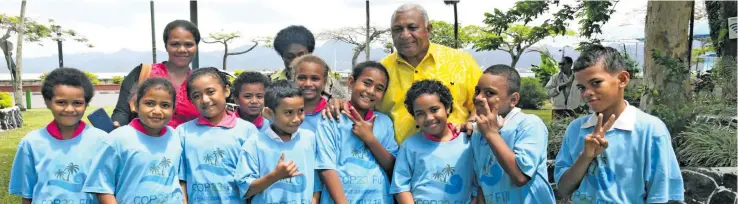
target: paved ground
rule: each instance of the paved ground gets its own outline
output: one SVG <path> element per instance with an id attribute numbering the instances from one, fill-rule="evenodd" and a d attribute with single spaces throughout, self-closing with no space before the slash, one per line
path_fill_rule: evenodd
<path id="1" fill-rule="evenodd" d="M 118 95 L 117 93 L 103 92 L 97 92 L 93 97 L 90 106 L 97 107 L 112 107 L 117 103 Z M 32 93 L 31 100 L 31 108 L 36 109 L 42 108 L 46 108 L 42 95 L 39 93 Z"/>

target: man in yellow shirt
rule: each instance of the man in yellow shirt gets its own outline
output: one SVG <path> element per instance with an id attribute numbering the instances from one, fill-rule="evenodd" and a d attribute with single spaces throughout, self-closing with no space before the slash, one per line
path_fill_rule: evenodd
<path id="1" fill-rule="evenodd" d="M 388 70 L 390 77 L 390 83 L 383 99 L 377 108 L 381 112 L 388 114 L 394 122 L 395 138 L 399 145 L 405 138 L 420 130 L 415 126 L 414 118 L 407 110 L 404 103 L 406 92 L 411 86 L 413 82 L 425 79 L 435 79 L 444 83 L 451 91 L 454 102 L 453 108 L 448 121 L 454 124 L 458 127 L 466 122 L 474 111 L 473 99 L 475 86 L 482 73 L 479 66 L 470 54 L 438 44 L 429 43 L 430 34 L 432 30 L 428 15 L 424 8 L 416 4 L 405 4 L 396 9 L 392 17 L 391 33 L 396 52 L 386 57 L 380 61 Z"/>

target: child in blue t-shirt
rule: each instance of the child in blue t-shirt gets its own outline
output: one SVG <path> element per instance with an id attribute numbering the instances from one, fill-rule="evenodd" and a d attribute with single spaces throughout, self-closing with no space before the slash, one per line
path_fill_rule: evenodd
<path id="1" fill-rule="evenodd" d="M 239 106 L 238 110 L 235 112 L 237 116 L 246 121 L 250 122 L 256 126 L 261 132 L 269 127 L 269 120 L 264 118 L 262 114 L 262 111 L 264 107 L 265 88 L 270 84 L 270 79 L 264 75 L 258 72 L 245 72 L 241 74 L 234 80 L 233 93 L 235 97 L 235 101 Z"/>
<path id="2" fill-rule="evenodd" d="M 126 126 L 117 129 L 110 133 L 103 143 L 102 150 L 97 153 L 91 169 L 90 178 L 86 182 L 83 189 L 85 192 L 96 193 L 101 203 L 183 203 L 183 195 L 178 176 L 179 167 L 182 150 L 179 139 L 172 128 L 166 126 L 173 114 L 175 103 L 175 90 L 173 86 L 166 78 L 151 78 L 144 81 L 138 88 L 135 104 L 139 116 Z"/>
<path id="3" fill-rule="evenodd" d="M 180 141 L 183 148 L 183 153 L 179 178 L 187 183 L 184 191 L 187 196 L 187 200 L 192 203 L 242 203 L 246 201 L 239 196 L 235 177 L 235 172 L 242 146 L 248 138 L 258 136 L 258 131 L 254 125 L 238 118 L 235 114 L 226 110 L 226 97 L 230 94 L 228 76 L 214 67 L 196 69 L 188 78 L 186 84 L 189 98 L 198 110 L 201 116 L 196 119 L 183 124 L 176 128 L 176 134 L 180 136 Z"/>
<path id="4" fill-rule="evenodd" d="M 348 103 L 349 108 L 338 121 L 324 121 L 318 129 L 317 138 L 318 142 L 317 165 L 315 169 L 319 169 L 325 187 L 321 196 L 321 203 L 384 203 L 393 203 L 392 197 L 389 193 L 389 176 L 392 172 L 398 147 L 394 137 L 393 123 L 387 115 L 372 110 L 375 104 L 381 101 L 389 83 L 388 73 L 385 67 L 377 62 L 369 61 L 357 64 L 348 80 L 348 85 L 351 90 L 351 99 Z"/>
<path id="5" fill-rule="evenodd" d="M 471 137 L 471 146 L 474 158 L 474 168 L 477 173 L 477 182 L 480 186 L 479 199 L 483 203 L 509 203 L 514 204 L 525 203 L 538 204 L 555 203 L 553 191 L 548 181 L 548 174 L 546 162 L 548 135 L 546 126 L 541 119 L 534 115 L 522 113 L 520 109 L 515 107 L 521 97 L 518 91 L 520 87 L 520 76 L 514 68 L 506 65 L 494 65 L 484 71 L 476 86 L 474 102 L 478 117 L 476 123 L 477 129 Z"/>
<path id="6" fill-rule="evenodd" d="M 81 120 L 94 94 L 94 87 L 84 73 L 76 69 L 70 68 L 58 68 L 48 74 L 43 83 L 41 92 L 47 107 L 55 118 L 44 128 L 29 132 L 19 143 L 10 174 L 9 193 L 22 196 L 22 203 L 97 203 L 98 199 L 93 194 L 82 192 L 82 186 L 87 179 L 91 164 L 93 160 L 90 156 L 98 151 L 102 140 L 108 133 L 88 125 Z"/>
<path id="7" fill-rule="evenodd" d="M 684 188 L 680 169 L 672 146 L 670 133 L 661 120 L 630 105 L 624 99 L 623 93 L 629 82 L 630 76 L 626 69 L 624 58 L 614 48 L 595 46 L 583 53 L 575 62 L 573 68 L 576 80 L 576 85 L 592 110 L 596 113 L 576 119 L 568 127 L 555 162 L 555 178 L 559 192 L 565 196 L 570 196 L 574 203 L 665 203 L 671 201 L 682 201 L 684 197 Z"/>
<path id="8" fill-rule="evenodd" d="M 250 138 L 244 145 L 238 166 L 240 195 L 244 198 L 251 199 L 251 203 L 317 203 L 320 195 L 320 183 L 316 176 L 314 168 L 315 164 L 315 136 L 313 132 L 300 128 L 304 118 L 304 102 L 301 91 L 296 85 L 289 81 L 281 80 L 273 82 L 267 89 L 265 100 L 266 107 L 264 113 L 267 118 L 271 119 L 272 123 L 266 130 L 261 132 L 258 136 Z"/>
<path id="9" fill-rule="evenodd" d="M 440 82 L 435 80 L 421 80 L 414 83 L 407 92 L 407 96 L 404 102 L 407 109 L 414 118 L 421 131 L 407 138 L 401 146 L 396 161 L 390 191 L 400 204 L 425 203 L 473 203 L 477 202 L 472 197 L 476 189 L 474 183 L 474 169 L 472 165 L 472 155 L 469 139 L 464 133 L 458 133 L 453 125 L 447 122 L 448 117 L 452 110 L 453 100 L 450 90 Z"/>
<path id="10" fill-rule="evenodd" d="M 322 95 L 322 94 L 327 82 L 330 69 L 323 59 L 311 54 L 307 54 L 299 57 L 293 60 L 291 66 L 293 69 L 294 81 L 298 87 L 302 90 L 302 94 L 305 102 L 305 118 L 300 128 L 309 130 L 315 133 L 319 125 L 324 120 L 320 112 L 327 107 L 327 101 Z"/>

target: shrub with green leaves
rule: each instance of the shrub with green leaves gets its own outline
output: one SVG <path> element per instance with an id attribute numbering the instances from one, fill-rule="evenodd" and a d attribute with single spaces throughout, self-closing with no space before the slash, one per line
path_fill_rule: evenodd
<path id="1" fill-rule="evenodd" d="M 7 108 L 12 106 L 13 99 L 10 93 L 6 92 L 0 92 L 0 109 L 2 109 Z"/>
<path id="2" fill-rule="evenodd" d="M 521 86 L 519 92 L 520 96 L 520 100 L 517 106 L 524 109 L 538 109 L 542 107 L 547 98 L 545 90 L 538 79 L 529 77 L 521 78 Z"/>
<path id="3" fill-rule="evenodd" d="M 121 84 L 123 82 L 124 78 L 123 76 L 113 76 L 112 78 L 112 82 L 115 84 Z"/>
<path id="4" fill-rule="evenodd" d="M 97 75 L 91 72 L 85 71 L 82 72 L 90 79 L 90 80 L 93 85 L 97 85 L 101 83 Z"/>
<path id="5" fill-rule="evenodd" d="M 682 165 L 690 166 L 709 167 L 734 167 L 738 164 L 738 160 L 736 157 L 738 144 L 736 134 L 736 127 L 735 123 L 725 124 L 717 121 L 695 120 L 688 125 L 686 129 L 677 136 L 680 141 L 675 149 L 677 154 L 678 159 Z"/>
<path id="6" fill-rule="evenodd" d="M 243 70 L 234 70 L 234 74 L 232 74 L 236 77 L 240 76 L 241 74 L 247 72 Z"/>
<path id="7" fill-rule="evenodd" d="M 555 159 L 557 154 L 561 147 L 566 130 L 569 124 L 576 118 L 574 117 L 567 117 L 551 121 L 551 123 L 547 125 L 548 127 L 548 142 L 547 151 L 548 151 L 547 155 L 548 159 Z"/>

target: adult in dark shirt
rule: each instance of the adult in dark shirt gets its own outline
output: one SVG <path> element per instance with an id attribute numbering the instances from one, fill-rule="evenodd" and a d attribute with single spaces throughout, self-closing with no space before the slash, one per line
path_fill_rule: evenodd
<path id="1" fill-rule="evenodd" d="M 176 90 L 176 101 L 174 114 L 168 125 L 174 128 L 180 124 L 196 118 L 199 114 L 196 108 L 187 97 L 187 92 L 185 84 L 187 78 L 191 72 L 190 64 L 197 50 L 201 38 L 200 33 L 196 25 L 186 20 L 175 20 L 166 25 L 163 34 L 163 38 L 168 56 L 168 60 L 160 63 L 151 64 L 151 71 L 148 77 L 160 77 L 168 79 L 174 86 Z M 125 125 L 138 116 L 129 105 L 129 101 L 135 94 L 133 91 L 139 82 L 139 77 L 142 71 L 143 63 L 132 70 L 124 79 L 122 83 L 117 104 L 111 117 L 116 127 Z M 145 116 L 148 117 L 157 117 L 155 116 Z"/>

